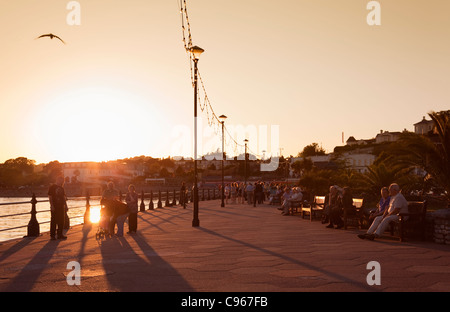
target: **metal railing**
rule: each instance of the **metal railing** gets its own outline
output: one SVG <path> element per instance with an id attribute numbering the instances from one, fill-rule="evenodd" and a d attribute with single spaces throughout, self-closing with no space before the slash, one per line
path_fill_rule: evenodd
<path id="1" fill-rule="evenodd" d="M 142 212 L 146 210 L 147 206 L 149 211 L 158 208 L 176 206 L 177 203 L 186 208 L 186 204 L 193 201 L 193 193 L 190 189 L 183 192 L 179 190 L 174 190 L 170 192 L 167 190 L 162 192 L 158 191 L 156 195 L 152 191 L 148 193 L 141 192 L 140 199 L 139 211 Z M 37 200 L 34 192 L 30 201 L 22 201 L 16 202 L 0 203 L 0 206 L 9 206 L 16 205 L 31 204 L 31 211 L 19 213 L 3 215 L 0 215 L 0 218 L 9 218 L 17 216 L 30 215 L 30 219 L 27 225 L 22 225 L 0 229 L 0 232 L 9 231 L 27 227 L 27 234 L 23 237 L 38 237 L 40 234 L 40 225 L 43 224 L 50 223 L 50 220 L 38 223 L 36 216 L 39 213 L 50 212 L 50 209 L 37 211 L 35 206 L 39 203 L 49 203 L 49 200 Z M 68 210 L 84 208 L 85 206 L 85 211 L 83 215 L 73 216 L 69 217 L 69 224 L 71 219 L 84 217 L 84 223 L 90 223 L 90 211 L 92 207 L 100 207 L 101 204 L 91 205 L 90 201 L 93 199 L 100 199 L 100 196 L 91 197 L 88 195 L 84 197 L 76 197 L 68 198 L 68 201 L 74 200 L 85 199 L 85 205 L 81 206 L 72 206 L 68 208 Z M 218 189 L 201 189 L 199 192 L 199 201 L 212 200 L 220 198 L 220 193 Z M 150 199 L 149 204 L 145 204 L 145 199 Z"/>

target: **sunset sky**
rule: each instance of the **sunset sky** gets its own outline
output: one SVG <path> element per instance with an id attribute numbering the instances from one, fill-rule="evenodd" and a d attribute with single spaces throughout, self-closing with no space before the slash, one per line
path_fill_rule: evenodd
<path id="1" fill-rule="evenodd" d="M 205 50 L 199 61 L 199 68 L 212 106 L 217 115 L 225 114 L 230 131 L 237 128 L 268 129 L 279 126 L 279 146 L 284 156 L 295 155 L 307 145 L 316 142 L 329 152 L 342 143 L 342 131 L 345 138 L 370 139 L 382 130 L 392 131 L 413 130 L 413 125 L 429 112 L 450 109 L 450 0 L 381 0 L 381 26 L 369 26 L 366 21 L 368 0 L 187 0 L 193 43 Z M 68 0 L 0 0 L 0 143 L 0 162 L 23 155 L 40 163 L 52 161 L 100 161 L 144 155 L 156 157 L 177 156 L 192 156 L 193 96 L 188 57 L 183 47 L 179 0 L 79 0 L 81 25 L 68 25 Z M 218 137 L 206 131 L 200 154 L 214 151 Z M 250 135 L 250 148 L 262 155 L 259 130 L 257 138 Z M 65 40 L 66 45 L 55 39 L 35 37 L 52 32 Z M 269 142 L 267 154 L 277 155 L 280 150 L 272 150 Z M 202 128 L 207 128 L 206 114 L 198 113 L 204 119 Z M 239 142 L 249 134 L 240 133 Z M 186 148 L 185 138 L 190 138 Z"/>

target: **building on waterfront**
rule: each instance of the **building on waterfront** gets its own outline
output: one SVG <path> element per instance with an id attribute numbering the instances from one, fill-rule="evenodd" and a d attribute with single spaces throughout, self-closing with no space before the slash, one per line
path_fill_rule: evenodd
<path id="1" fill-rule="evenodd" d="M 63 172 L 64 176 L 70 178 L 71 182 L 92 183 L 98 184 L 99 183 L 104 183 L 111 180 L 117 182 L 124 183 L 136 177 L 144 175 L 144 170 L 133 165 L 116 161 L 111 161 L 109 162 L 72 162 L 62 163 Z"/>
<path id="2" fill-rule="evenodd" d="M 376 156 L 370 153 L 366 152 L 362 153 L 356 152 L 358 153 L 344 153 L 340 155 L 340 158 L 344 160 L 347 167 L 347 168 L 363 173 L 367 172 L 368 170 L 367 168 L 375 162 Z"/>

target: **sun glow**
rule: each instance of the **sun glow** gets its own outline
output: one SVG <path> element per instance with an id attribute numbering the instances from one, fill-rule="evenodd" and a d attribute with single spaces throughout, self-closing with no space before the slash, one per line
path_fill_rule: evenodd
<path id="1" fill-rule="evenodd" d="M 90 219 L 91 223 L 98 223 L 100 220 L 101 215 L 100 214 L 100 208 L 98 207 L 91 207 L 90 210 Z"/>
<path id="2" fill-rule="evenodd" d="M 40 152 L 46 154 L 48 159 L 56 159 L 63 162 L 72 161 L 100 161 L 111 160 L 152 153 L 148 146 L 143 143 L 142 136 L 147 137 L 156 134 L 161 125 L 161 118 L 156 118 L 155 110 L 153 106 L 142 98 L 135 94 L 112 88 L 100 87 L 87 87 L 76 91 L 68 92 L 57 97 L 36 109 L 37 110 L 33 132 L 35 141 L 39 143 Z"/>

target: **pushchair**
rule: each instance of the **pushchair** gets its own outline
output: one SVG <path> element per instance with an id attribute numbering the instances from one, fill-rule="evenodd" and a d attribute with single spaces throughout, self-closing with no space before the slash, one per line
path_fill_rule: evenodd
<path id="1" fill-rule="evenodd" d="M 112 213 L 111 213 L 113 208 L 111 203 L 107 200 L 101 200 L 100 217 L 98 224 L 98 227 L 96 235 L 96 239 L 101 239 L 106 237 L 109 233 L 110 222 Z"/>
<path id="2" fill-rule="evenodd" d="M 101 215 L 98 229 L 96 237 L 101 239 L 107 235 L 114 235 L 115 226 L 119 216 L 128 215 L 129 211 L 127 204 L 121 202 L 117 200 L 110 200 L 104 199 L 100 202 L 102 207 L 100 211 L 100 215 Z M 122 232 L 123 230 L 123 222 L 119 224 L 117 224 L 119 230 L 119 226 Z"/>
<path id="3" fill-rule="evenodd" d="M 109 221 L 110 217 L 106 216 L 103 212 L 104 208 L 102 209 L 101 210 L 101 214 L 96 235 L 96 239 L 101 239 L 105 237 L 109 234 L 109 229 L 108 231 L 109 225 Z"/>

